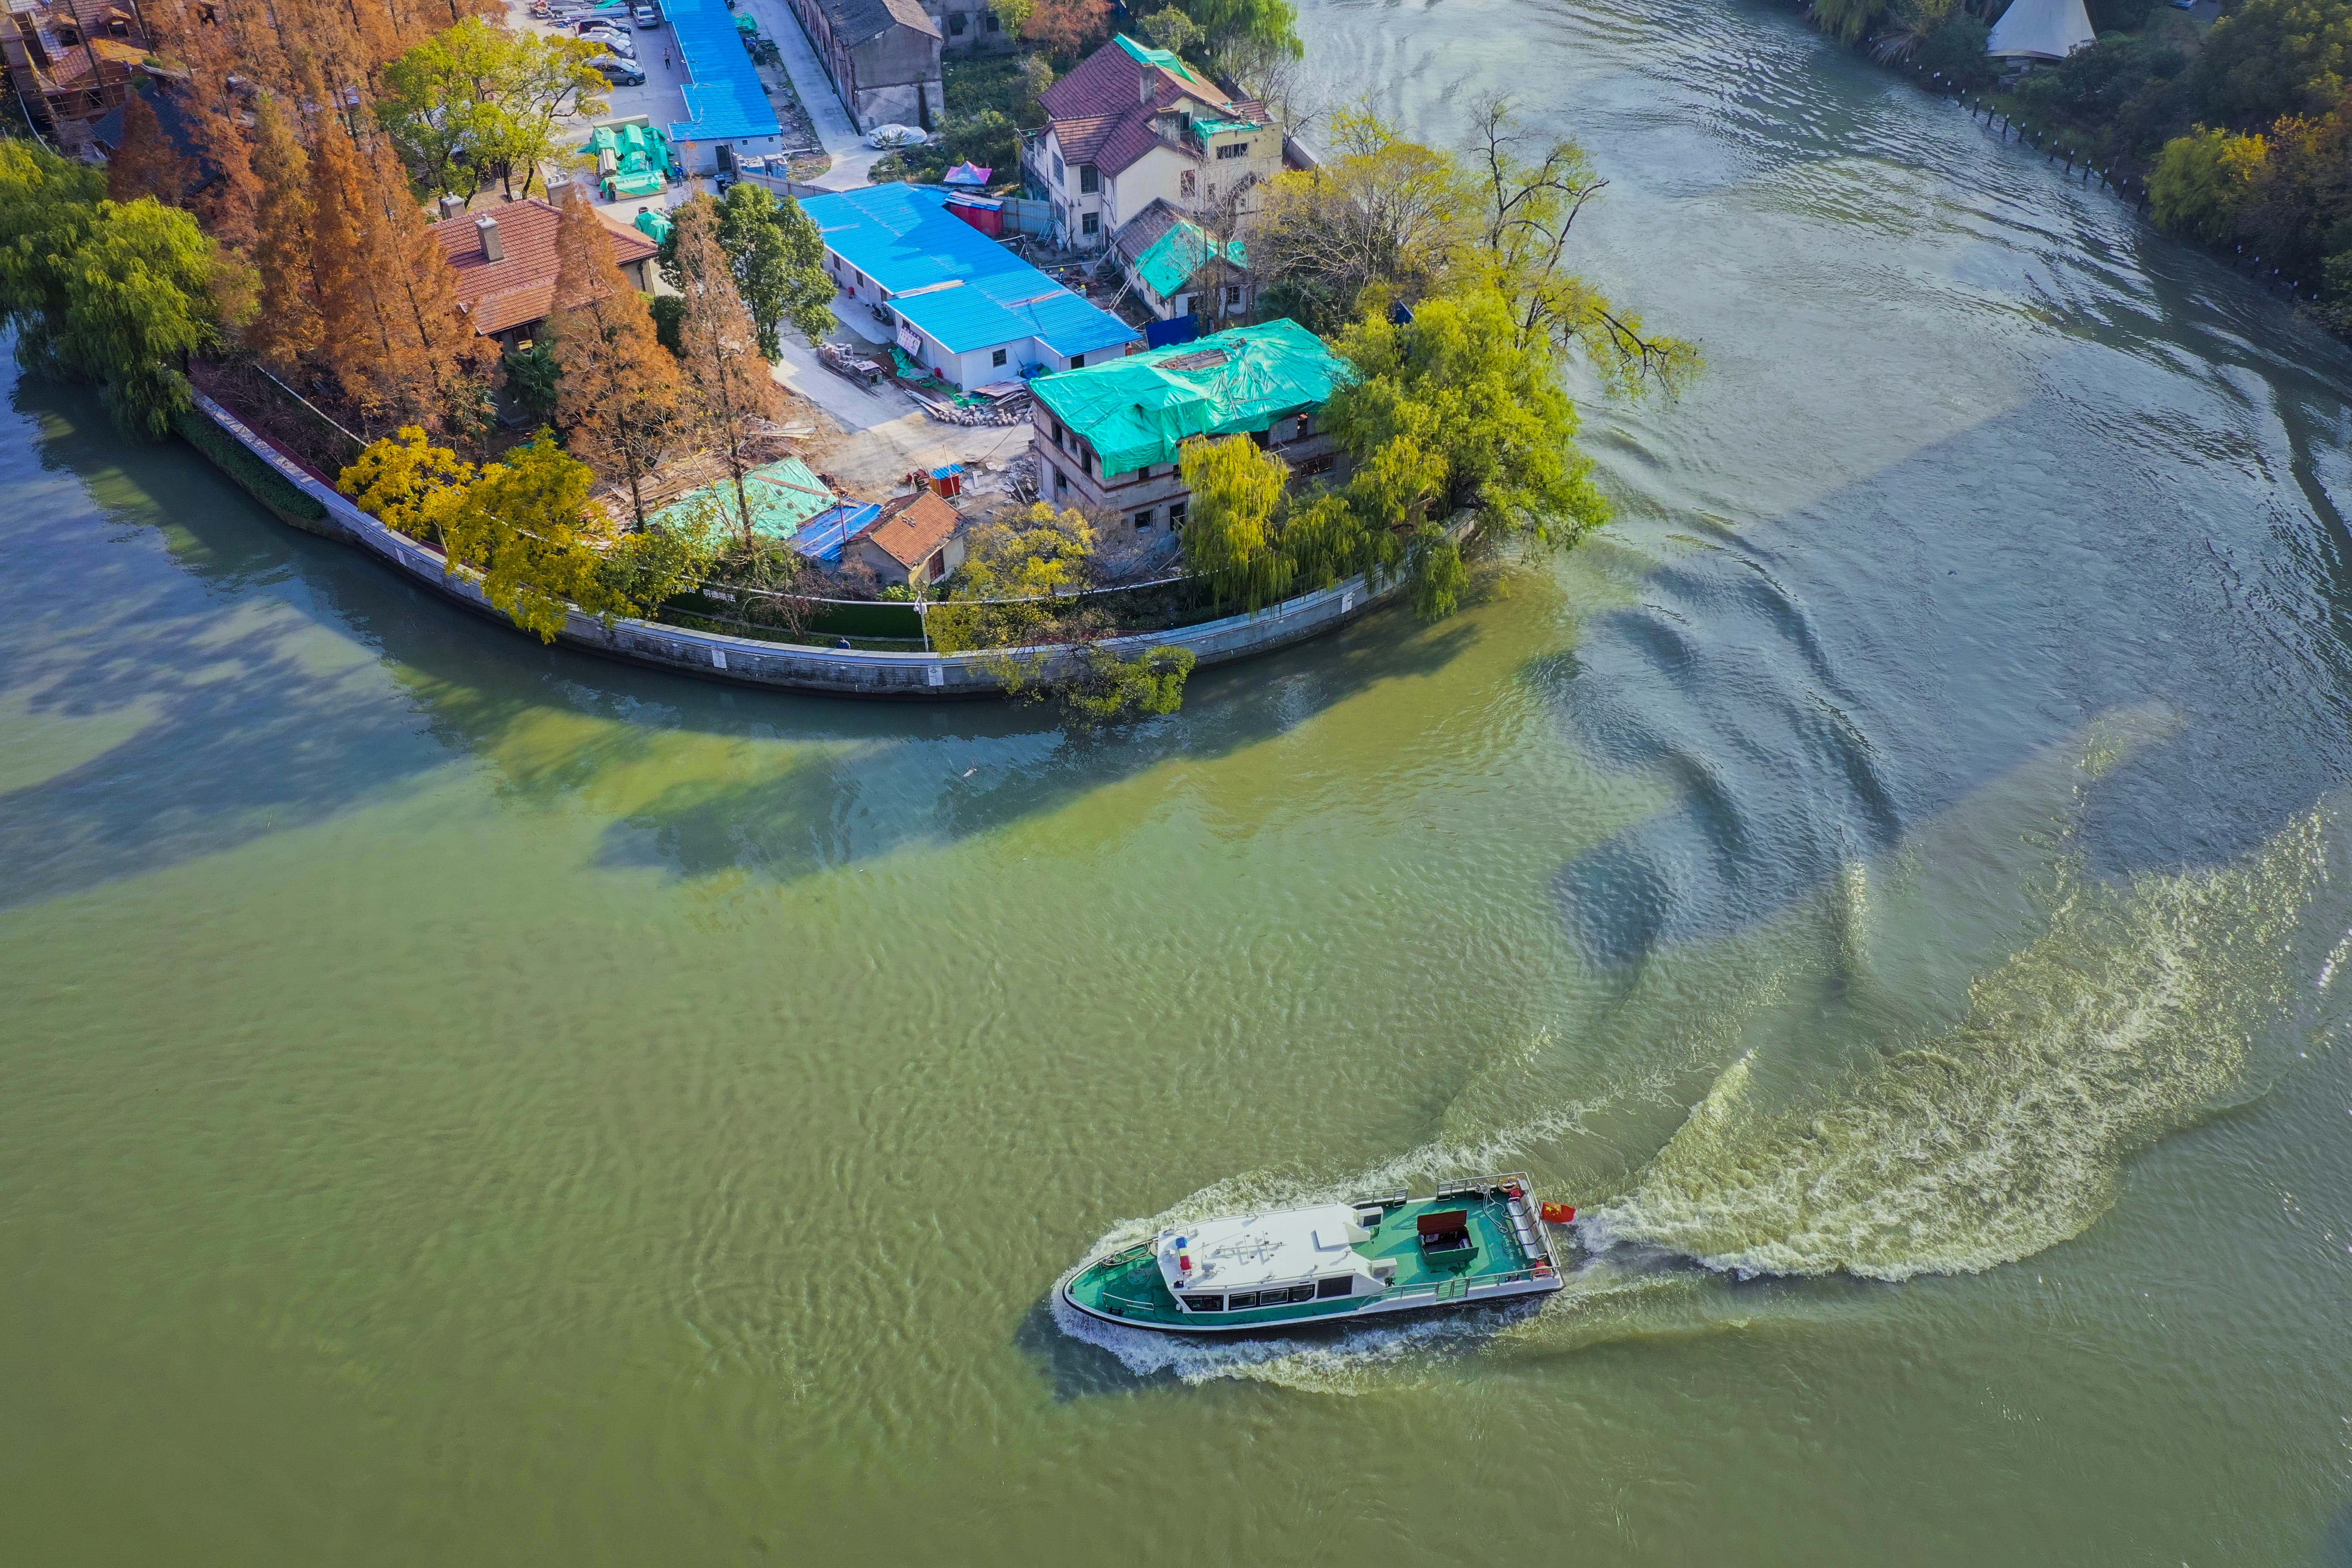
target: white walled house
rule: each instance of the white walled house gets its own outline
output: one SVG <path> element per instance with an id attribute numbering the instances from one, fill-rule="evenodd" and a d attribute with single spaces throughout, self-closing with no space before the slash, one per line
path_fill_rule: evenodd
<path id="1" fill-rule="evenodd" d="M 913 361 L 963 391 L 1020 377 L 1025 374 L 1079 368 L 1123 355 L 1141 335 L 1133 328 L 1072 292 L 950 212 L 947 193 L 934 188 L 896 183 L 802 198 L 803 210 L 817 224 L 825 244 L 825 266 L 852 310 L 886 318 L 898 347 Z"/>
<path id="2" fill-rule="evenodd" d="M 1229 96 L 1173 54 L 1118 35 L 1042 95 L 1049 124 L 1024 141 L 1024 179 L 1033 195 L 1052 202 L 1065 247 L 1081 250 L 1104 249 L 1113 233 L 1160 200 L 1184 215 L 1231 211 L 1244 224 L 1255 207 L 1251 191 L 1284 169 L 1283 136 L 1260 102 Z"/>

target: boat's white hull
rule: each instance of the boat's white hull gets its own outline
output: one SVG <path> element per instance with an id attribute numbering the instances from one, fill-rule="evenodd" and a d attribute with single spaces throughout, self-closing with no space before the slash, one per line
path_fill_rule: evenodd
<path id="1" fill-rule="evenodd" d="M 1067 1281 L 1055 1289 L 1062 1302 L 1087 1317 L 1119 1327 L 1159 1333 L 1215 1335 L 1263 1335 L 1358 1322 L 1366 1319 L 1474 1305 L 1549 1294 L 1562 1289 L 1566 1281 L 1555 1273 L 1544 1279 L 1498 1281 L 1489 1286 L 1472 1286 L 1460 1293 L 1442 1296 L 1424 1289 L 1368 1298 L 1355 1310 L 1292 1319 L 1229 1325 L 1206 1322 L 1163 1323 L 1114 1315 L 1083 1305 L 1070 1294 Z"/>

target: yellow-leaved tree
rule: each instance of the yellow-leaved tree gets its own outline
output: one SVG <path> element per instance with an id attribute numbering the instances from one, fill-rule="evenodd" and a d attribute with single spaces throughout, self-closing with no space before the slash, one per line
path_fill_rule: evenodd
<path id="1" fill-rule="evenodd" d="M 949 652 L 1081 640 L 1092 629 L 1070 623 L 1073 605 L 1064 601 L 1089 584 L 1096 535 L 1092 526 L 1076 510 L 1058 512 L 1042 501 L 1016 519 L 990 524 L 975 534 L 948 598 L 929 607 L 926 619 L 933 647 Z"/>
<path id="2" fill-rule="evenodd" d="M 413 426 L 370 445 L 339 479 L 339 489 L 391 528 L 441 546 L 448 573 L 469 570 L 479 578 L 487 599 L 521 627 L 551 643 L 572 607 L 605 619 L 647 614 L 689 584 L 708 566 L 712 546 L 708 527 L 652 528 L 620 538 L 609 516 L 588 499 L 595 479 L 589 468 L 562 451 L 549 430 L 500 462 L 475 468 Z"/>

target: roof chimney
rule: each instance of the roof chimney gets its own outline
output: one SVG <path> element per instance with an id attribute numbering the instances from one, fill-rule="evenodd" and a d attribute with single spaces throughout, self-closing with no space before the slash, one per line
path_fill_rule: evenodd
<path id="1" fill-rule="evenodd" d="M 494 216 L 486 215 L 476 221 L 480 238 L 482 258 L 488 262 L 498 262 L 503 260 L 503 248 L 497 220 Z"/>
<path id="2" fill-rule="evenodd" d="M 465 210 L 466 204 L 463 199 L 451 195 L 444 195 L 439 199 L 439 212 L 441 219 L 445 221 L 459 215 Z"/>

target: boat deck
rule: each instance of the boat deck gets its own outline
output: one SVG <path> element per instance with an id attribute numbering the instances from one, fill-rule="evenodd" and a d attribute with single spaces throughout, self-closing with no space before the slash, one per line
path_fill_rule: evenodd
<path id="1" fill-rule="evenodd" d="M 1397 1265 L 1394 1283 L 1384 1294 L 1300 1302 L 1209 1315 L 1186 1313 L 1176 1303 L 1162 1279 L 1150 1243 L 1139 1244 L 1097 1262 L 1080 1272 L 1066 1287 L 1075 1304 L 1101 1314 L 1152 1327 L 1209 1331 L 1289 1325 L 1328 1318 L 1349 1317 L 1375 1306 L 1391 1308 L 1467 1300 L 1493 1287 L 1526 1282 L 1547 1259 L 1530 1256 L 1520 1239 L 1523 1229 L 1542 1241 L 1532 1196 L 1523 1200 L 1525 1221 L 1515 1220 L 1508 1200 L 1498 1194 L 1454 1193 L 1389 1207 L 1368 1241 L 1355 1245 L 1356 1252 L 1375 1263 L 1391 1259 Z M 1466 1211 L 1475 1255 L 1457 1265 L 1433 1263 L 1420 1247 L 1417 1222 L 1425 1213 Z"/>

